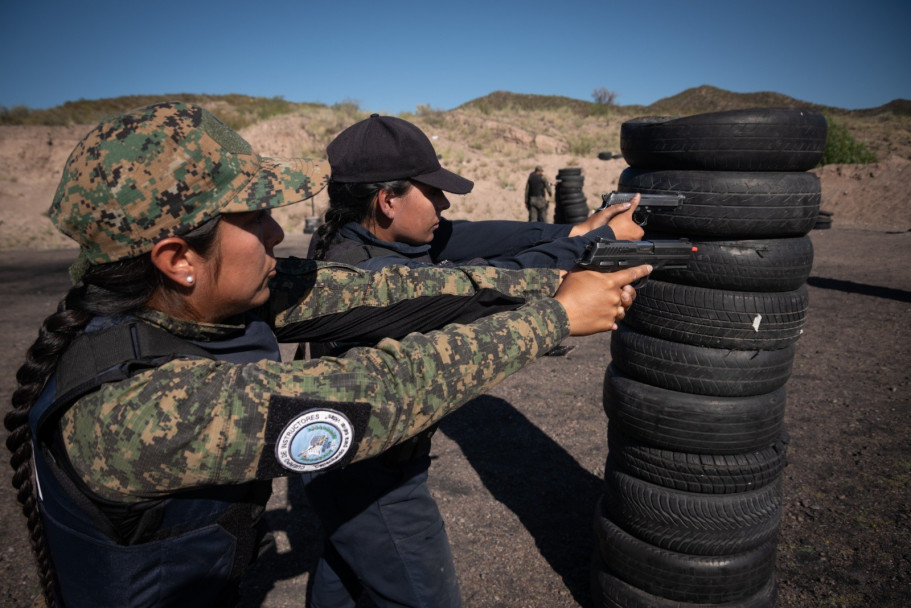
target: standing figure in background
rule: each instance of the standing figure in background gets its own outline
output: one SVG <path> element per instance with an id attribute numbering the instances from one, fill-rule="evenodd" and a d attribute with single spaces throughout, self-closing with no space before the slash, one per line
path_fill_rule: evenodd
<path id="1" fill-rule="evenodd" d="M 551 185 L 545 177 L 541 166 L 536 166 L 534 171 L 529 176 L 526 184 L 525 193 L 525 206 L 528 211 L 528 222 L 547 222 L 547 213 L 549 205 L 549 197 L 553 196 Z"/>

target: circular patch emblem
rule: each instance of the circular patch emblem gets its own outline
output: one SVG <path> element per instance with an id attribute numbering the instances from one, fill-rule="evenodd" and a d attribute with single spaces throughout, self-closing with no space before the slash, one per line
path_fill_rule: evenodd
<path id="1" fill-rule="evenodd" d="M 309 472 L 326 468 L 342 459 L 351 447 L 353 436 L 353 427 L 349 419 L 339 412 L 331 410 L 311 410 L 290 421 L 280 434 L 275 448 L 276 458 L 285 468 L 298 472 Z"/>

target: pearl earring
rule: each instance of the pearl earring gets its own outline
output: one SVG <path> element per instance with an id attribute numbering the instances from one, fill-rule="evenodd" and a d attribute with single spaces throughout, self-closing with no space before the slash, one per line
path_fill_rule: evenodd
<path id="1" fill-rule="evenodd" d="M 192 284 L 194 280 L 192 276 L 187 276 L 186 279 L 187 284 Z"/>

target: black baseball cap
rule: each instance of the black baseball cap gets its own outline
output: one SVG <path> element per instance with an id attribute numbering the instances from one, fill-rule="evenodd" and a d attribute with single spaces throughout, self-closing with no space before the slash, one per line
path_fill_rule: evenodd
<path id="1" fill-rule="evenodd" d="M 429 139 L 416 125 L 395 117 L 373 114 L 368 118 L 354 124 L 340 133 L 326 148 L 331 171 L 331 180 L 344 183 L 370 183 L 406 179 L 419 182 L 453 194 L 467 194 L 473 189 L 473 182 L 443 168 Z"/>

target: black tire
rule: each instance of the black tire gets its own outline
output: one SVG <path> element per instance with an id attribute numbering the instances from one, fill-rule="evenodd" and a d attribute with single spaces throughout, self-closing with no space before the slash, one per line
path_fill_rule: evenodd
<path id="1" fill-rule="evenodd" d="M 805 324 L 809 302 L 806 286 L 788 292 L 749 292 L 715 289 L 650 280 L 638 290 L 635 303 L 627 312 L 624 323 L 641 332 L 666 340 L 712 348 L 740 350 L 771 350 L 785 348 L 798 340 Z"/>
<path id="2" fill-rule="evenodd" d="M 560 219 L 562 219 L 561 223 L 572 225 L 575 225 L 583 222 L 589 217 L 586 215 L 565 215 Z"/>
<path id="3" fill-rule="evenodd" d="M 778 479 L 787 464 L 787 444 L 789 440 L 786 431 L 771 445 L 760 450 L 730 454 L 710 454 L 675 451 L 651 447 L 625 434 L 614 423 L 608 426 L 608 442 L 609 456 L 623 471 L 650 483 L 682 491 L 715 494 L 725 494 L 750 491 L 767 485 Z"/>
<path id="4" fill-rule="evenodd" d="M 616 366 L 633 379 L 665 389 L 702 395 L 735 397 L 765 394 L 785 385 L 791 374 L 796 346 L 792 344 L 776 350 L 736 350 L 701 347 L 662 339 L 639 332 L 621 322 L 618 331 L 613 332 L 610 345 L 611 359 Z"/>
<path id="5" fill-rule="evenodd" d="M 580 202 L 568 203 L 562 203 L 558 204 L 555 210 L 555 217 L 559 217 L 561 221 L 556 223 L 562 223 L 575 224 L 584 221 L 588 218 L 590 211 L 586 203 L 584 197 Z"/>
<path id="6" fill-rule="evenodd" d="M 571 211 L 565 211 L 560 215 L 565 221 L 567 223 L 573 224 L 577 224 L 582 222 L 586 220 L 588 216 L 586 212 L 581 210 L 575 210 Z"/>
<path id="7" fill-rule="evenodd" d="M 685 200 L 680 207 L 664 212 L 653 212 L 647 219 L 646 229 L 695 237 L 700 236 L 738 238 L 776 238 L 805 236 L 817 221 L 821 196 L 820 180 L 815 174 L 807 172 L 781 172 L 771 173 L 723 171 L 650 171 L 628 168 L 623 171 L 618 180 L 618 191 L 625 192 L 684 194 Z"/>
<path id="8" fill-rule="evenodd" d="M 558 189 L 555 195 L 555 202 L 558 204 L 585 202 L 586 198 L 585 194 L 580 190 L 564 190 L 562 191 Z"/>
<path id="9" fill-rule="evenodd" d="M 555 211 L 554 216 L 554 223 L 559 224 L 565 224 L 574 225 L 585 221 L 588 217 L 588 208 L 576 210 L 571 210 L 567 212 L 558 207 Z"/>
<path id="10" fill-rule="evenodd" d="M 558 205 L 559 204 L 576 203 L 585 202 L 587 199 L 583 192 L 579 190 L 574 191 L 558 192 L 555 198 Z"/>
<path id="11" fill-rule="evenodd" d="M 585 199 L 584 200 L 567 203 L 563 203 L 561 202 L 556 204 L 555 209 L 564 215 L 588 215 L 589 209 Z"/>
<path id="12" fill-rule="evenodd" d="M 614 156 L 612 153 L 608 152 L 601 152 L 597 154 L 597 158 L 600 160 L 611 160 Z"/>
<path id="13" fill-rule="evenodd" d="M 813 227 L 814 230 L 829 229 L 832 227 L 833 218 L 831 213 L 825 214 L 821 211 Z"/>
<path id="14" fill-rule="evenodd" d="M 576 176 L 581 175 L 582 171 L 581 167 L 573 167 L 569 168 L 563 168 L 558 170 L 557 178 L 562 178 L 568 176 Z"/>
<path id="15" fill-rule="evenodd" d="M 629 165 L 636 168 L 729 171 L 805 171 L 813 168 L 820 162 L 825 151 L 827 123 L 823 114 L 811 110 L 776 108 L 758 108 L 706 113 L 683 117 L 646 117 L 626 121 L 621 126 L 621 151 Z"/>
<path id="16" fill-rule="evenodd" d="M 780 480 L 752 491 L 727 494 L 708 494 L 685 492 L 653 484 L 622 472 L 608 456 L 603 501 L 604 513 L 608 518 L 634 537 L 666 550 L 693 555 L 713 556 L 738 554 L 755 549 L 776 538 L 780 525 L 782 505 Z"/>
<path id="17" fill-rule="evenodd" d="M 811 239 L 807 236 L 791 238 L 747 240 L 711 239 L 690 239 L 697 250 L 691 257 L 685 269 L 662 269 L 654 271 L 651 276 L 662 281 L 728 290 L 774 292 L 795 290 L 805 283 L 811 273 L 814 253 Z M 662 238 L 659 234 L 651 238 Z"/>
<path id="18" fill-rule="evenodd" d="M 587 200 L 584 196 L 580 199 L 576 199 L 568 201 L 563 201 L 558 204 L 564 214 L 588 214 Z"/>
<path id="19" fill-rule="evenodd" d="M 697 556 L 665 550 L 635 538 L 603 515 L 600 499 L 595 520 L 595 532 L 601 557 L 607 570 L 620 579 L 651 594 L 677 601 L 713 603 L 733 602 L 752 596 L 765 586 L 774 573 L 775 541 L 770 541 L 753 550 L 737 554 L 724 556 Z"/>
<path id="20" fill-rule="evenodd" d="M 774 573 L 758 592 L 750 596 L 730 602 L 705 604 L 706 603 L 684 603 L 650 594 L 619 579 L 608 571 L 597 549 L 593 554 L 592 565 L 591 590 L 594 608 L 774 608 L 777 600 L 777 583 Z"/>
<path id="21" fill-rule="evenodd" d="M 782 433 L 786 399 L 785 387 L 780 388 L 768 394 L 746 397 L 711 397 L 678 392 L 660 388 L 636 381 L 621 372 L 612 362 L 607 368 L 603 388 L 603 406 L 611 424 L 627 436 L 652 447 L 681 452 L 708 454 L 733 454 L 755 452 L 774 444 Z"/>

